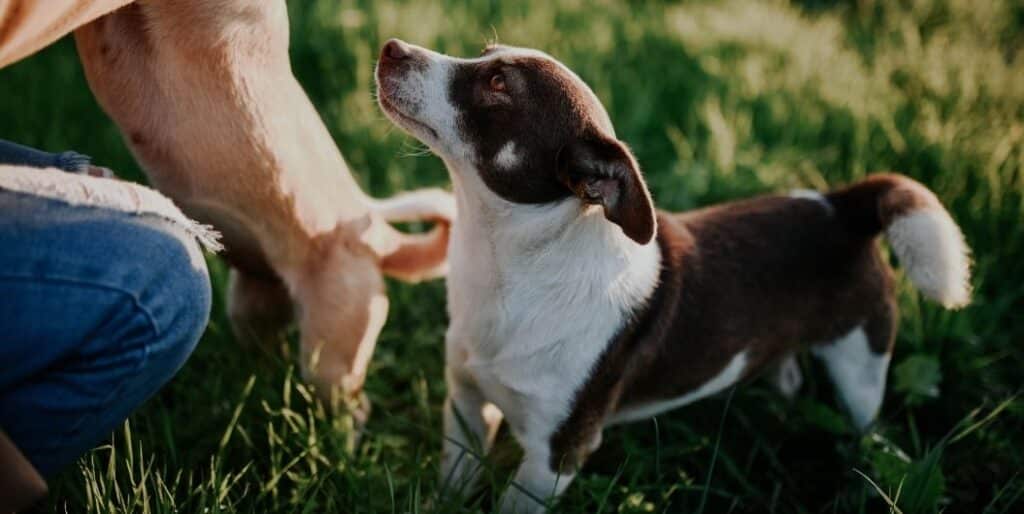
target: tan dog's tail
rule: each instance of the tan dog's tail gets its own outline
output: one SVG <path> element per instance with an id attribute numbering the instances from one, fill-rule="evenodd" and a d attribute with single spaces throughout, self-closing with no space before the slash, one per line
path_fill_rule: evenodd
<path id="1" fill-rule="evenodd" d="M 390 240 L 387 245 L 388 251 L 381 255 L 381 269 L 387 275 L 404 281 L 413 282 L 444 276 L 447 271 L 447 249 L 451 224 L 456 214 L 454 198 L 448 193 L 439 189 L 424 189 L 401 194 L 382 200 L 372 200 L 371 210 L 384 221 L 391 223 L 425 221 L 435 222 L 436 226 L 429 232 L 421 234 L 405 234 L 389 226 L 385 229 L 386 237 Z"/>

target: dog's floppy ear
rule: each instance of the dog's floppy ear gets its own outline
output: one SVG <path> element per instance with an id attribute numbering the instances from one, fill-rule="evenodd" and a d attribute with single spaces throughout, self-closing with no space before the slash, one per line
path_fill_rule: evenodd
<path id="1" fill-rule="evenodd" d="M 641 244 L 646 244 L 654 237 L 656 226 L 655 215 L 651 198 L 638 166 L 630 151 L 620 141 L 600 136 L 586 136 L 559 149 L 557 175 L 559 180 L 577 195 L 583 202 L 602 205 L 606 218 L 619 226 L 628 237 Z"/>

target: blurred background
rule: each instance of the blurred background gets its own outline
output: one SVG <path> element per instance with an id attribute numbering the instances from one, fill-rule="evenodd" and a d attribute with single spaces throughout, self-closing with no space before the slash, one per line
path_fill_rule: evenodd
<path id="1" fill-rule="evenodd" d="M 387 122 L 373 101 L 372 69 L 381 43 L 392 36 L 454 55 L 473 56 L 489 41 L 540 48 L 566 63 L 591 85 L 607 107 L 620 138 L 632 146 L 659 206 L 674 211 L 794 187 L 825 189 L 886 169 L 908 174 L 934 189 L 962 227 L 975 254 L 975 302 L 963 311 L 947 312 L 926 303 L 901 280 L 901 326 L 880 422 L 870 435 L 857 435 L 838 407 L 822 369 L 808 358 L 801 361 L 806 383 L 797 400 L 788 403 L 761 381 L 672 413 L 605 433 L 605 442 L 556 507 L 556 512 L 992 512 L 1024 512 L 1024 406 L 1019 399 L 1024 361 L 1024 63 L 1024 4 L 1017 0 L 701 1 L 687 2 L 298 0 L 290 2 L 292 65 L 364 189 L 379 196 L 414 187 L 449 184 L 443 164 Z M 179 376 L 125 425 L 109 444 L 90 453 L 58 480 L 44 512 L 486 512 L 510 476 L 518 451 L 506 436 L 486 474 L 491 486 L 465 504 L 451 505 L 437 495 L 443 379 L 444 289 L 440 281 L 418 286 L 389 283 L 392 310 L 371 367 L 367 390 L 376 405 L 367 430 L 359 442 L 344 419 L 331 418 L 314 406 L 292 367 L 292 341 L 264 350 L 233 339 L 223 312 L 224 265 L 211 257 L 216 299 L 211 325 L 196 353 Z M 69 38 L 0 73 L 0 137 L 51 151 L 75 149 L 131 180 L 145 181 L 114 126 L 99 109 L 86 84 Z"/>

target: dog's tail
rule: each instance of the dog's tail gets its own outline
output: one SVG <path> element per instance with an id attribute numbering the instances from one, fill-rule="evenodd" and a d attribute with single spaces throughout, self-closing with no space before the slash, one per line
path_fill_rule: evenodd
<path id="1" fill-rule="evenodd" d="M 853 231 L 873 236 L 884 231 L 889 244 L 914 286 L 926 296 L 949 308 L 958 308 L 966 305 L 970 298 L 970 252 L 960 229 L 933 193 L 923 185 L 905 176 L 894 174 L 879 174 L 825 196 L 836 212 Z"/>
<path id="2" fill-rule="evenodd" d="M 451 225 L 456 213 L 454 200 L 450 194 L 440 189 L 422 189 L 371 202 L 370 207 L 375 214 L 388 223 L 429 221 L 436 225 L 431 231 L 421 234 L 407 234 L 387 226 L 387 250 L 381 254 L 381 270 L 389 276 L 410 282 L 416 282 L 445 275 L 447 271 L 447 249 Z"/>

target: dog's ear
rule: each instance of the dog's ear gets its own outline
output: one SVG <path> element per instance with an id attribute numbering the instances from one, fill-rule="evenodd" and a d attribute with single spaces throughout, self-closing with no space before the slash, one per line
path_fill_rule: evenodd
<path id="1" fill-rule="evenodd" d="M 646 244 L 655 236 L 656 220 L 651 197 L 635 160 L 630 151 L 619 141 L 599 136 L 588 136 L 561 148 L 558 153 L 557 178 L 586 203 L 602 205 L 606 218 L 619 226 L 628 237 L 641 244 Z"/>

